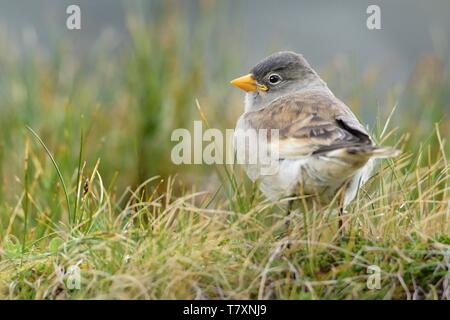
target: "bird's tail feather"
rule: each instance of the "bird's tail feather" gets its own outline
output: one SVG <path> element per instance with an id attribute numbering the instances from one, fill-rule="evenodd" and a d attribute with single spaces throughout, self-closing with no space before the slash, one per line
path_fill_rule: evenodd
<path id="1" fill-rule="evenodd" d="M 351 155 L 359 155 L 364 156 L 370 158 L 379 158 L 379 159 L 395 157 L 399 155 L 400 151 L 397 149 L 390 147 L 389 147 L 367 145 L 365 146 L 356 146 L 348 147 L 346 148 L 346 152 Z"/>
<path id="2" fill-rule="evenodd" d="M 399 155 L 400 151 L 396 149 L 391 147 L 387 147 L 368 145 L 355 145 L 353 146 L 349 146 L 333 150 L 326 153 L 328 157 L 336 158 L 350 162 L 361 163 L 365 163 L 368 159 L 372 158 L 377 159 L 390 158 Z"/>

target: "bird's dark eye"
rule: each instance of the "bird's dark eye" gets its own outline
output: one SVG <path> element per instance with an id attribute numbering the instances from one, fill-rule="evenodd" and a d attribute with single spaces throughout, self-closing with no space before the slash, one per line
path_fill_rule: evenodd
<path id="1" fill-rule="evenodd" d="M 271 74 L 268 79 L 270 83 L 270 84 L 274 85 L 277 84 L 282 81 L 281 75 L 280 77 L 278 74 Z"/>

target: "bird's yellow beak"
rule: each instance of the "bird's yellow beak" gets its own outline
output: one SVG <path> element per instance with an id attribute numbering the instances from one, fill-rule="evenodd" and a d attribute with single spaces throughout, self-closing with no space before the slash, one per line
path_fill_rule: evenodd
<path id="1" fill-rule="evenodd" d="M 249 92 L 259 90 L 267 91 L 267 86 L 258 84 L 252 74 L 247 74 L 247 75 L 237 78 L 231 81 L 230 83 L 235 86 L 245 91 Z"/>

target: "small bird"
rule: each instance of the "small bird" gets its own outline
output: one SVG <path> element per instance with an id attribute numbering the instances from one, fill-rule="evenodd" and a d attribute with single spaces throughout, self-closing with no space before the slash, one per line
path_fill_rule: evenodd
<path id="1" fill-rule="evenodd" d="M 396 156 L 399 152 L 393 148 L 376 146 L 364 127 L 350 109 L 331 92 L 327 85 L 313 69 L 302 55 L 292 52 L 284 51 L 270 55 L 252 68 L 249 74 L 232 80 L 231 84 L 246 91 L 244 112 L 237 121 L 236 132 L 242 132 L 246 130 L 274 129 L 278 130 L 278 140 L 269 142 L 270 144 L 277 143 L 278 153 L 278 169 L 274 175 L 262 175 L 257 165 L 245 165 L 246 173 L 252 181 L 260 180 L 260 188 L 264 195 L 273 200 L 292 196 L 309 195 L 322 204 L 330 203 L 340 190 L 343 191 L 339 201 L 340 210 L 338 214 L 343 214 L 345 208 L 356 195 L 357 191 L 369 178 L 376 158 L 384 158 Z M 288 211 L 291 210 L 292 200 L 288 204 Z"/>

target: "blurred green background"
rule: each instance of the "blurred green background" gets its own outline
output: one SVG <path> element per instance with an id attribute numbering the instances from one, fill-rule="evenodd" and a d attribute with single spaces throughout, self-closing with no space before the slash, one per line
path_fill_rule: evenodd
<path id="1" fill-rule="evenodd" d="M 400 127 L 392 139 L 409 132 L 407 148 L 416 149 L 423 142 L 434 139 L 434 123 L 439 123 L 441 137 L 448 138 L 450 131 L 450 67 L 449 63 L 450 1 L 395 1 L 378 3 L 381 7 L 382 30 L 370 31 L 366 28 L 366 7 L 374 1 L 344 1 L 337 3 L 326 1 L 139 1 L 100 0 L 92 1 L 21 0 L 16 1 L 0 0 L 0 143 L 1 209 L 5 217 L 10 214 L 23 195 L 24 163 L 26 144 L 28 139 L 32 161 L 33 201 L 35 206 L 54 208 L 60 205 L 58 177 L 47 155 L 26 129 L 27 124 L 37 132 L 53 154 L 68 184 L 73 185 L 76 180 L 81 131 L 84 137 L 83 157 L 88 175 L 100 158 L 99 170 L 106 185 L 122 192 L 127 186 L 135 186 L 152 176 L 182 175 L 184 183 L 195 185 L 197 189 L 207 189 L 217 181 L 211 167 L 193 166 L 174 166 L 170 160 L 172 129 L 184 127 L 192 130 L 192 121 L 200 119 L 195 100 L 199 101 L 210 125 L 221 129 L 232 128 L 243 108 L 243 93 L 229 86 L 229 80 L 246 72 L 261 59 L 274 51 L 293 50 L 302 53 L 325 80 L 336 95 L 346 102 L 373 131 L 378 119 L 386 119 L 396 104 L 397 108 L 391 127 Z M 82 31 L 70 31 L 65 28 L 66 7 L 71 4 L 80 4 L 82 15 Z"/>

